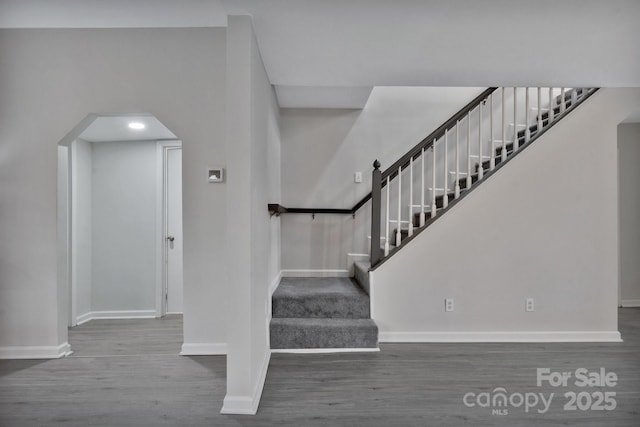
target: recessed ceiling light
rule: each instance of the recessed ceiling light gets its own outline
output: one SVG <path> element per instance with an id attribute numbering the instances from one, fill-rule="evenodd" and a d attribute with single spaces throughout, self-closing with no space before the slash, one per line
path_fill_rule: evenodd
<path id="1" fill-rule="evenodd" d="M 129 128 L 136 130 L 141 130 L 145 128 L 146 127 L 145 124 L 144 124 L 140 122 L 130 122 L 128 125 Z"/>

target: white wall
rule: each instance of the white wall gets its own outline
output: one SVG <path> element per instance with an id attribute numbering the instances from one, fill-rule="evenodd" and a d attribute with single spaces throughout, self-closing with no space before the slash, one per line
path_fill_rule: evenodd
<path id="1" fill-rule="evenodd" d="M 135 141 L 131 142 L 93 142 L 92 217 L 92 311 L 155 311 L 156 301 L 156 235 L 158 227 L 157 208 L 156 141 Z"/>
<path id="2" fill-rule="evenodd" d="M 58 312 L 58 335 L 66 342 L 67 328 L 71 320 L 71 316 L 69 312 L 70 302 L 70 260 L 71 256 L 70 251 L 70 182 L 69 153 L 70 147 L 64 146 L 58 146 L 57 192 L 58 196 L 57 207 L 57 254 L 58 258 L 57 271 L 58 275 L 57 279 L 58 283 L 58 306 L 60 309 Z"/>
<path id="3" fill-rule="evenodd" d="M 364 196 L 371 191 L 371 176 L 373 160 L 379 159 L 384 169 L 433 131 L 484 89 L 481 88 L 442 88 L 378 87 L 373 90 L 364 110 L 282 109 L 282 204 L 287 207 L 351 208 Z M 282 269 L 323 270 L 345 270 L 347 253 L 367 253 L 370 207 L 367 203 L 353 220 L 350 216 L 317 215 L 315 219 L 308 215 L 282 215 Z M 354 174 L 357 170 L 363 173 L 363 184 L 354 184 Z"/>
<path id="4" fill-rule="evenodd" d="M 72 285 L 75 296 L 76 318 L 82 318 L 92 311 L 92 285 L 93 275 L 92 266 L 93 235 L 92 194 L 93 165 L 92 144 L 81 139 L 76 139 L 71 145 L 72 165 L 71 173 L 72 177 L 72 237 L 73 241 L 72 248 Z"/>
<path id="5" fill-rule="evenodd" d="M 620 233 L 620 298 L 623 306 L 636 306 L 640 305 L 640 249 L 640 124 L 634 123 L 632 124 L 623 124 L 618 127 L 619 185 Z"/>
<path id="6" fill-rule="evenodd" d="M 206 344 L 206 349 L 223 351 L 226 339 L 225 250 L 224 240 L 226 219 L 226 186 L 207 184 L 206 167 L 225 164 L 225 29 L 202 28 L 193 29 L 29 30 L 0 30 L 0 91 L 2 98 L 0 105 L 0 182 L 12 184 L 0 186 L 0 234 L 4 237 L 0 242 L 0 350 L 7 347 L 22 349 L 25 356 L 34 347 L 55 350 L 67 340 L 57 332 L 58 306 L 56 215 L 57 143 L 80 121 L 90 113 L 111 112 L 152 113 L 183 141 L 184 189 L 184 336 L 185 344 Z"/>
<path id="7" fill-rule="evenodd" d="M 380 329 L 380 341 L 498 340 L 502 339 L 547 340 L 560 339 L 617 340 L 618 226 L 616 126 L 631 113 L 640 110 L 640 91 L 636 89 L 605 89 L 596 94 L 519 156 L 507 165 L 394 256 L 372 273 L 373 315 Z M 444 310 L 444 298 L 454 298 L 455 311 L 446 314 Z M 535 298 L 535 312 L 525 312 L 525 298 Z"/>
<path id="8" fill-rule="evenodd" d="M 227 391 L 222 412 L 252 414 L 257 411 L 269 361 L 268 332 L 268 305 L 270 285 L 277 280 L 279 269 L 279 218 L 270 218 L 267 207 L 270 197 L 279 198 L 279 152 L 278 109 L 274 92 L 267 78 L 253 33 L 249 16 L 230 16 L 227 37 L 227 162 L 228 166 L 227 235 L 227 275 L 230 283 L 227 314 L 228 323 Z"/>

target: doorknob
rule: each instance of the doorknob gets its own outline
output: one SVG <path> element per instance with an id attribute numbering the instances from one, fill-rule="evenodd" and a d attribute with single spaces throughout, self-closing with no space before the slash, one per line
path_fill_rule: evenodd
<path id="1" fill-rule="evenodd" d="M 171 235 L 167 236 L 166 238 L 169 242 L 173 242 L 175 239 L 175 237 Z"/>

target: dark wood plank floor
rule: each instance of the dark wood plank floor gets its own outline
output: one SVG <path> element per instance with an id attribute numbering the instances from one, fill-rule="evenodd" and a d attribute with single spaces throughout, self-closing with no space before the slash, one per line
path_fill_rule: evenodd
<path id="1" fill-rule="evenodd" d="M 70 340 L 74 353 L 71 357 L 46 361 L 0 361 L 0 426 L 275 426 L 555 426 L 560 425 L 640 427 L 640 309 L 620 309 L 620 329 L 626 342 L 607 344 L 570 343 L 564 344 L 404 344 L 382 345 L 379 353 L 319 355 L 273 354 L 259 411 L 256 416 L 232 416 L 218 414 L 225 391 L 225 357 L 182 357 L 177 355 L 180 347 L 182 323 L 179 316 L 159 320 L 115 321 L 93 321 L 70 330 Z M 492 415 L 490 408 L 466 407 L 462 399 L 466 392 L 490 392 L 501 385 L 511 393 L 556 393 L 550 409 L 544 414 L 513 407 L 508 408 L 508 415 Z M 602 367 L 617 374 L 620 379 L 614 388 L 536 387 L 536 370 L 540 366 L 563 372 L 583 367 L 593 371 Z M 617 409 L 610 411 L 564 411 L 564 391 L 616 391 Z"/>

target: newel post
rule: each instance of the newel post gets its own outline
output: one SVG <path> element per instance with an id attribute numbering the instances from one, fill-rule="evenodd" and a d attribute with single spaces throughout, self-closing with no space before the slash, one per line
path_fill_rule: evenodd
<path id="1" fill-rule="evenodd" d="M 372 210 L 371 219 L 371 239 L 370 262 L 373 267 L 382 257 L 380 228 L 381 224 L 381 199 L 382 181 L 379 161 L 375 160 L 373 164 L 374 169 L 372 173 L 372 201 L 371 206 Z"/>

